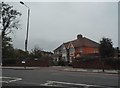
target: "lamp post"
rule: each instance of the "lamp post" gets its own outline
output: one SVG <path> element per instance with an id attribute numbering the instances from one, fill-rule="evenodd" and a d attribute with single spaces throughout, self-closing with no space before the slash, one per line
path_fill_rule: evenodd
<path id="1" fill-rule="evenodd" d="M 28 12 L 27 23 L 27 29 L 25 42 L 25 51 L 27 54 L 28 42 L 28 36 L 29 24 L 29 20 L 30 12 L 30 8 L 25 4 L 23 3 L 25 2 L 20 1 L 20 5 L 21 4 L 28 8 Z M 24 65 L 25 70 L 26 68 L 26 62 L 24 60 L 24 64 L 23 62 Z"/>
<path id="2" fill-rule="evenodd" d="M 29 24 L 29 19 L 30 13 L 30 9 L 26 4 L 25 6 L 24 2 L 20 1 L 21 4 L 28 8 L 28 12 L 27 25 L 27 29 L 25 42 L 25 50 L 27 53 L 28 43 L 28 36 Z"/>

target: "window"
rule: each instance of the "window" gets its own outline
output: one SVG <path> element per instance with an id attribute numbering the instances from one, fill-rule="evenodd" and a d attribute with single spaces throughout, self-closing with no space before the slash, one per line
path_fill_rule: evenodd
<path id="1" fill-rule="evenodd" d="M 70 49 L 70 52 L 74 52 L 74 48 L 72 46 Z"/>
<path id="2" fill-rule="evenodd" d="M 96 49 L 94 49 L 94 53 L 98 53 L 98 50 Z"/>
<path id="3" fill-rule="evenodd" d="M 66 53 L 66 48 L 64 47 L 62 51 L 62 53 Z"/>

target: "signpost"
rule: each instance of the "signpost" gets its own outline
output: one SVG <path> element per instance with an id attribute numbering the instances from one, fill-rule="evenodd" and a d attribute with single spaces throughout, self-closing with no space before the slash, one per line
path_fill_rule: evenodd
<path id="1" fill-rule="evenodd" d="M 26 69 L 26 65 L 24 64 L 27 62 L 23 61 L 20 63 L 22 63 L 25 69 Z"/>

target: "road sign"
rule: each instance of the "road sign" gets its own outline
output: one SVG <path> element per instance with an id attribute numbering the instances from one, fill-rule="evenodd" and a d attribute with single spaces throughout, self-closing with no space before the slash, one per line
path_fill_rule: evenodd
<path id="1" fill-rule="evenodd" d="M 23 65 L 25 62 L 26 61 L 22 61 Z"/>

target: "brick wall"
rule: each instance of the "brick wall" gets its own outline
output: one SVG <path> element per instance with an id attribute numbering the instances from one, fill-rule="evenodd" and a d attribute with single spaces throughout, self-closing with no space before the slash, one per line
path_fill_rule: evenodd
<path id="1" fill-rule="evenodd" d="M 98 48 L 92 48 L 92 47 L 82 47 L 82 48 L 77 48 L 75 49 L 75 57 L 77 54 L 84 54 L 85 55 L 85 54 L 94 54 L 94 53 L 98 53 L 99 50 L 98 50 Z M 82 49 L 80 50 L 80 49 Z M 81 51 L 82 50 L 82 51 Z"/>

